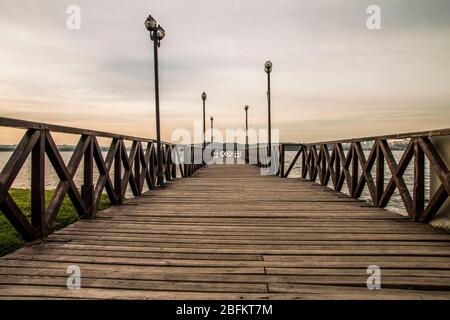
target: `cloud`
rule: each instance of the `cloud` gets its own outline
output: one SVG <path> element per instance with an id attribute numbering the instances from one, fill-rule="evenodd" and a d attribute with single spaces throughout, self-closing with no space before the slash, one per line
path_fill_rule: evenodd
<path id="1" fill-rule="evenodd" d="M 76 3 L 71 0 L 41 0 L 38 6 L 30 0 L 5 0 L 0 3 L 0 27 L 3 33 L 0 48 L 0 109 L 2 115 L 41 121 L 60 123 L 139 135 L 154 136 L 154 88 L 152 47 L 142 23 L 150 11 L 168 32 L 160 47 L 160 77 L 163 138 L 168 139 L 172 130 L 178 127 L 193 128 L 193 121 L 201 118 L 200 92 L 208 91 L 207 116 L 213 115 L 218 128 L 243 126 L 243 105 L 250 104 L 250 126 L 264 127 L 266 123 L 266 76 L 263 70 L 264 60 L 271 59 L 274 64 L 272 77 L 273 99 L 273 126 L 280 128 L 282 139 L 296 141 L 319 138 L 333 139 L 335 134 L 353 135 L 356 127 L 365 136 L 381 131 L 396 132 L 400 127 L 406 130 L 417 130 L 450 125 L 449 93 L 450 65 L 447 55 L 450 50 L 449 2 L 445 0 L 422 1 L 418 0 L 376 1 L 382 10 L 382 30 L 373 32 L 366 29 L 366 7 L 374 1 L 346 0 L 297 1 L 293 0 L 263 1 L 212 0 L 98 1 L 78 0 L 82 15 L 82 28 L 78 31 L 66 30 L 67 6 Z"/>

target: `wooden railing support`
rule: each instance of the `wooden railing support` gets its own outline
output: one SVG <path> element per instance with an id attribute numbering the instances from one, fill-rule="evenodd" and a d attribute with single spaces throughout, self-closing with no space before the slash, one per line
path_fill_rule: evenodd
<path id="1" fill-rule="evenodd" d="M 31 223 L 34 229 L 34 236 L 46 237 L 48 232 L 46 220 L 45 195 L 45 138 L 46 134 L 45 131 L 39 130 L 39 138 L 32 150 L 31 171 Z"/>
<path id="2" fill-rule="evenodd" d="M 0 173 L 0 209 L 12 225 L 25 240 L 32 240 L 38 237 L 45 238 L 51 229 L 67 194 L 79 216 L 88 219 L 94 217 L 104 189 L 112 205 L 124 203 L 126 189 L 129 185 L 134 196 L 141 196 L 146 181 L 148 189 L 154 189 L 156 185 L 156 172 L 158 161 L 155 149 L 155 140 L 126 136 L 103 132 L 38 123 L 0 117 L 0 126 L 26 129 L 25 134 Z M 9 193 L 10 188 L 31 153 L 31 221 L 29 221 Z M 61 153 L 52 136 L 52 132 L 71 134 L 81 136 L 67 164 L 63 160 Z M 45 205 L 45 183 L 46 155 L 58 177 L 59 181 L 46 209 Z M 164 151 L 163 164 L 164 174 L 167 181 L 177 178 L 177 166 L 171 159 L 172 144 L 161 142 Z M 110 138 L 112 140 L 105 159 L 96 137 Z M 83 177 L 79 191 L 74 179 L 81 162 L 83 162 Z M 94 184 L 94 165 L 96 165 L 99 173 L 98 179 Z M 193 173 L 198 167 L 191 162 L 189 172 Z M 179 165 L 181 177 L 185 177 L 187 171 Z M 133 142 L 128 154 L 125 141 Z M 148 143 L 145 151 L 142 143 Z M 112 170 L 114 175 L 114 181 L 111 179 Z"/>
<path id="3" fill-rule="evenodd" d="M 92 218 L 95 214 L 96 209 L 94 205 L 94 189 L 93 180 L 94 158 L 94 147 L 93 138 L 89 136 L 88 138 L 89 140 L 88 145 L 84 154 L 84 167 L 83 174 L 84 178 L 83 180 L 83 184 L 81 188 L 81 195 L 83 199 L 86 209 L 85 213 L 87 218 Z"/>
<path id="4" fill-rule="evenodd" d="M 314 182 L 317 180 L 323 186 L 328 186 L 331 177 L 332 188 L 340 193 L 345 182 L 350 196 L 356 199 L 361 197 L 363 190 L 367 185 L 372 204 L 377 207 L 383 208 L 387 206 L 395 191 L 397 190 L 408 214 L 413 220 L 428 222 L 439 212 L 450 211 L 450 172 L 448 163 L 450 163 L 450 129 L 395 135 L 305 144 L 283 144 L 281 148 L 280 163 L 280 177 L 288 177 L 301 155 L 301 170 L 300 177 Z M 398 163 L 387 140 L 405 138 L 408 142 Z M 431 198 L 427 204 L 425 197 L 425 160 L 429 160 L 431 176 Z M 285 172 L 283 167 L 285 158 L 286 146 L 298 145 L 298 151 Z M 414 172 L 411 195 L 404 178 L 404 174 L 411 162 L 414 167 Z M 362 142 L 370 142 L 370 151 L 367 158 L 363 150 Z M 385 165 L 389 170 L 390 177 L 386 185 L 385 183 Z M 375 177 L 372 176 L 372 170 L 375 166 Z M 347 153 L 343 150 L 347 148 Z"/>

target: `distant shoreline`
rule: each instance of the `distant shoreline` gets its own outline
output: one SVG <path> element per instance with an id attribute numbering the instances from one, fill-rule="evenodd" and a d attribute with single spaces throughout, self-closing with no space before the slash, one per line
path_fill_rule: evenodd
<path id="1" fill-rule="evenodd" d="M 72 145 L 59 145 L 57 150 L 64 152 L 72 152 L 75 150 L 76 146 Z M 17 145 L 0 145 L 0 152 L 12 152 L 16 149 Z M 396 151 L 402 151 L 406 149 L 406 144 L 402 144 L 396 143 L 398 144 L 389 144 L 391 148 L 391 150 Z M 286 146 L 286 151 L 298 151 L 299 146 L 288 146 L 290 145 Z M 370 151 L 372 146 L 368 145 L 362 145 L 363 150 L 366 151 Z M 100 147 L 101 151 L 108 151 L 109 147 L 102 146 Z M 348 149 L 348 146 L 345 144 L 343 144 L 344 151 Z"/>
<path id="2" fill-rule="evenodd" d="M 17 145 L 1 145 L 0 148 L 0 152 L 14 152 L 17 147 Z M 70 145 L 59 145 L 61 146 L 57 146 L 59 151 L 66 152 L 72 152 L 75 150 L 76 146 Z M 101 151 L 108 151 L 109 149 L 109 147 L 100 147 Z"/>

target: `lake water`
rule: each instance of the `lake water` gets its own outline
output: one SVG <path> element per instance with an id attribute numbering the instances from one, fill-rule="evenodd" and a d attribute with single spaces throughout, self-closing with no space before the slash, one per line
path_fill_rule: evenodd
<path id="1" fill-rule="evenodd" d="M 16 188 L 24 188 L 29 189 L 31 186 L 31 156 L 29 156 L 11 187 Z M 49 160 L 46 157 L 46 163 L 45 168 L 46 172 L 45 181 L 45 189 L 51 190 L 56 188 L 59 181 L 59 179 Z M 82 160 L 74 177 L 74 182 L 80 190 L 83 180 L 83 162 Z M 0 169 L 1 171 L 12 154 L 12 152 L 0 152 Z M 60 151 L 61 156 L 66 164 L 67 165 L 72 155 L 72 151 Z M 94 186 L 99 176 L 99 173 L 95 164 L 94 165 Z M 132 197 L 132 193 L 130 188 L 128 185 L 126 193 L 126 197 Z M 112 166 L 110 173 L 111 180 L 114 181 L 114 171 Z M 107 151 L 102 152 L 104 158 L 106 158 Z M 144 184 L 144 191 L 148 190 L 145 182 Z"/>
<path id="2" fill-rule="evenodd" d="M 30 156 L 12 185 L 13 188 L 30 188 L 30 179 L 31 175 L 30 164 Z M 46 159 L 47 163 L 46 168 L 46 176 L 45 185 L 46 189 L 55 189 L 59 180 L 48 159 Z M 400 196 L 396 189 L 386 209 L 394 210 L 401 213 L 406 214 L 404 206 Z M 403 177 L 412 196 L 414 174 L 412 160 Z M 425 173 L 425 197 L 427 203 L 429 196 L 429 163 L 425 159 L 425 164 L 426 168 Z M 301 174 L 301 156 L 288 177 L 291 178 L 299 178 Z M 81 163 L 74 178 L 76 184 L 80 189 L 83 179 L 83 163 Z M 0 170 L 2 169 L 10 157 L 13 152 L 0 152 Z M 287 169 L 296 153 L 295 151 L 287 151 L 285 157 L 285 168 Z M 61 156 L 67 165 L 73 152 L 67 151 L 67 152 L 61 151 Z M 366 186 L 363 191 L 361 199 L 371 202 L 370 195 Z M 385 187 L 391 176 L 387 164 L 385 164 Z M 398 163 L 404 151 L 393 151 L 394 156 Z M 96 182 L 99 174 L 94 164 L 94 182 Z M 127 198 L 133 196 L 129 187 L 128 187 L 126 194 Z M 349 193 L 345 182 L 341 192 Z M 375 177 L 375 165 L 371 172 L 374 179 Z M 113 169 L 110 172 L 111 179 L 114 179 Z M 332 188 L 332 184 L 330 180 L 328 186 Z M 144 191 L 148 190 L 144 183 Z M 106 156 L 106 152 L 103 152 L 104 159 Z M 367 158 L 369 151 L 365 151 Z"/>

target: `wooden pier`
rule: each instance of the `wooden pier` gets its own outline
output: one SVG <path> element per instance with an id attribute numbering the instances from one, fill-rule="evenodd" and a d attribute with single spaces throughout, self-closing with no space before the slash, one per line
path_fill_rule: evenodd
<path id="1" fill-rule="evenodd" d="M 304 179 L 281 179 L 275 176 L 261 176 L 258 167 L 249 165 L 215 165 L 199 169 L 188 179 L 172 179 L 166 188 L 152 190 L 123 204 L 98 213 L 94 220 L 82 220 L 0 259 L 0 298 L 157 299 L 450 299 L 450 235 L 439 233 L 428 225 L 414 222 L 409 218 L 368 204 Z M 65 284 L 69 275 L 65 272 L 70 264 L 81 267 L 81 289 L 69 290 Z M 381 290 L 369 290 L 365 284 L 369 276 L 367 269 L 372 264 L 381 268 Z"/>

